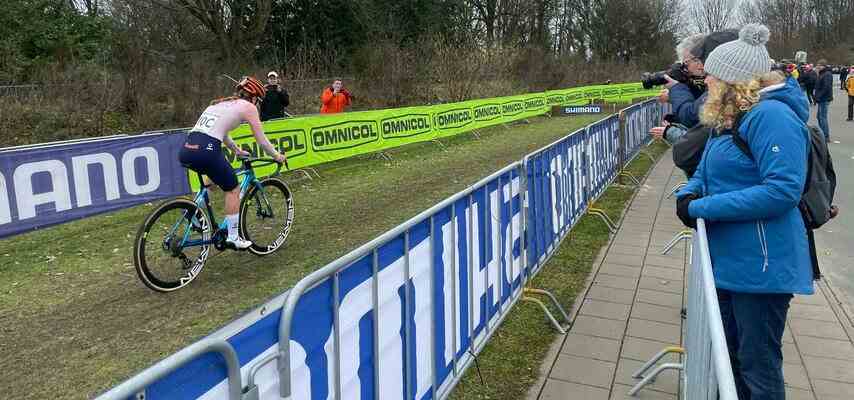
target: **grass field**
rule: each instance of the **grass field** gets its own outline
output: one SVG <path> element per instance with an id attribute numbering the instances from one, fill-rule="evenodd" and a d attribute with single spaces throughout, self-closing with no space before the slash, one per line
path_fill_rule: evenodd
<path id="1" fill-rule="evenodd" d="M 244 253 L 225 252 L 212 257 L 198 279 L 180 292 L 163 295 L 148 290 L 137 280 L 131 260 L 131 247 L 137 228 L 153 204 L 62 225 L 0 241 L 0 392 L 5 399 L 74 399 L 91 397 L 229 322 L 233 318 L 287 289 L 302 277 L 514 160 L 593 121 L 593 117 L 540 118 L 509 127 L 500 126 L 480 132 L 480 139 L 468 134 L 443 140 L 445 149 L 429 142 L 392 150 L 393 162 L 364 156 L 320 166 L 321 180 L 292 182 L 296 203 L 296 225 L 284 248 L 271 257 L 260 258 Z M 508 320 L 508 324 L 536 323 L 546 330 L 541 320 Z M 582 280 L 585 272 L 578 270 L 576 279 Z M 579 235 L 585 229 L 586 221 L 579 226 Z M 220 210 L 222 202 L 215 202 L 215 209 Z"/>

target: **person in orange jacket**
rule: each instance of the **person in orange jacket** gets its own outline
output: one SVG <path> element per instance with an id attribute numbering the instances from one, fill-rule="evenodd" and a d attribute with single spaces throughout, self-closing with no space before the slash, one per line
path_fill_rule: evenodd
<path id="1" fill-rule="evenodd" d="M 340 113 L 344 111 L 347 106 L 351 105 L 353 98 L 354 98 L 347 89 L 343 87 L 342 79 L 336 78 L 330 87 L 325 88 L 321 96 L 322 105 L 321 106 L 320 113 L 325 114 Z"/>
<path id="2" fill-rule="evenodd" d="M 854 121 L 854 66 L 851 66 L 848 71 L 848 74 L 845 83 L 847 89 L 848 99 L 848 106 L 847 104 L 848 116 L 847 121 Z"/>

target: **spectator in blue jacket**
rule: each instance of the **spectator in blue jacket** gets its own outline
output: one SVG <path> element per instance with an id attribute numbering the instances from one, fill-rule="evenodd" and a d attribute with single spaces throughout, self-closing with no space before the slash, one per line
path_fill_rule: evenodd
<path id="1" fill-rule="evenodd" d="M 796 80 L 770 70 L 770 59 L 765 48 L 770 33 L 764 25 L 750 24 L 740 31 L 739 40 L 722 45 L 712 52 L 705 63 L 709 93 L 701 114 L 701 122 L 712 129 L 712 136 L 707 144 L 697 171 L 678 194 L 677 213 L 685 224 L 694 227 L 698 217 L 705 220 L 720 309 L 739 398 L 755 400 L 783 400 L 785 396 L 782 368 L 782 336 L 792 294 L 810 294 L 814 293 L 812 271 L 805 226 L 797 206 L 805 183 L 808 151 L 807 123 L 809 116 L 809 105 Z M 748 144 L 753 160 L 733 142 L 733 135 L 738 135 Z"/>
<path id="2" fill-rule="evenodd" d="M 833 75 L 831 69 L 827 67 L 827 61 L 822 59 L 817 62 L 816 69 L 819 75 L 814 91 L 814 96 L 815 100 L 818 105 L 817 117 L 818 123 L 828 142 L 830 137 L 830 129 L 828 121 L 828 112 L 830 103 L 833 99 Z"/>

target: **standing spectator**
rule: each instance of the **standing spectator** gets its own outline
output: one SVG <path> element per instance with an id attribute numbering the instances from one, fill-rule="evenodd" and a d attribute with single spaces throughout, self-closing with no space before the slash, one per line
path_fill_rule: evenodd
<path id="1" fill-rule="evenodd" d="M 267 83 L 266 87 L 267 93 L 261 105 L 261 121 L 264 121 L 277 118 L 283 118 L 285 115 L 285 109 L 289 104 L 289 96 L 287 90 L 279 85 L 279 78 L 276 71 L 270 71 L 267 75 Z"/>
<path id="2" fill-rule="evenodd" d="M 822 59 L 818 61 L 816 68 L 818 70 L 819 76 L 815 89 L 815 100 L 818 104 L 817 120 L 820 127 L 826 138 L 828 143 L 830 142 L 830 130 L 828 120 L 828 111 L 830 102 L 833 100 L 833 78 L 831 70 L 827 66 L 826 60 Z"/>
<path id="3" fill-rule="evenodd" d="M 330 87 L 325 88 L 321 96 L 322 105 L 319 113 L 325 114 L 340 113 L 344 111 L 347 106 L 351 105 L 353 97 L 348 90 L 344 88 L 342 80 L 340 78 L 336 78 Z"/>
<path id="4" fill-rule="evenodd" d="M 814 96 L 814 92 L 818 77 L 811 64 L 805 64 L 803 67 L 803 72 L 799 75 L 798 80 L 806 94 L 810 104 L 812 105 L 816 104 Z"/>
<path id="5" fill-rule="evenodd" d="M 705 64 L 709 93 L 701 114 L 701 123 L 714 131 L 706 147 L 699 168 L 678 195 L 677 214 L 686 225 L 696 227 L 696 217 L 705 219 L 719 305 L 739 399 L 768 400 L 785 400 L 785 388 L 782 370 L 783 358 L 781 342 L 792 294 L 814 294 L 813 277 L 806 228 L 798 207 L 807 174 L 808 140 L 806 123 L 810 114 L 808 104 L 796 80 L 771 71 L 765 44 L 770 36 L 764 25 L 750 24 L 741 29 L 739 40 L 724 44 L 712 52 Z M 749 158 L 734 142 L 733 135 L 737 135 L 746 143 L 754 158 Z"/>
<path id="6" fill-rule="evenodd" d="M 840 79 L 840 84 L 841 90 L 846 91 L 847 89 L 846 85 L 847 79 L 849 75 L 849 67 L 843 66 L 844 67 L 840 67 L 839 75 Z"/>
<path id="7" fill-rule="evenodd" d="M 848 116 L 847 121 L 854 121 L 854 103 L 854 65 L 848 71 L 847 78 L 845 84 L 847 90 L 848 98 Z"/>

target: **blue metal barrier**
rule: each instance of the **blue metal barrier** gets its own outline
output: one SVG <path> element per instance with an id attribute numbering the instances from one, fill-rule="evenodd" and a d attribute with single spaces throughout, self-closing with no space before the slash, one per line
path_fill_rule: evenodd
<path id="1" fill-rule="evenodd" d="M 209 337 L 227 342 L 236 352 L 244 383 L 242 399 L 373 399 L 378 398 L 445 399 L 521 296 L 526 282 L 542 268 L 572 228 L 620 171 L 621 143 L 627 143 L 616 114 L 573 133 L 509 165 L 300 280 L 290 291 L 286 292 Z M 226 369 L 203 356 L 180 366 L 171 358 L 151 367 L 163 369 L 166 362 L 170 372 L 154 382 L 137 377 L 125 384 L 143 388 L 146 399 L 229 398 Z"/>

